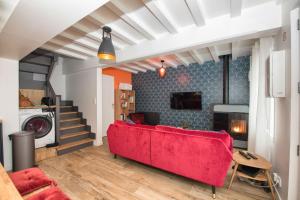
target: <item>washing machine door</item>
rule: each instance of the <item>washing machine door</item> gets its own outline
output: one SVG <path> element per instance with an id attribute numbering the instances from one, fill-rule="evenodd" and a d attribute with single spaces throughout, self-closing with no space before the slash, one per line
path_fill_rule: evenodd
<path id="1" fill-rule="evenodd" d="M 25 120 L 22 125 L 22 130 L 25 131 L 30 131 L 35 133 L 35 139 L 37 139 L 41 138 L 45 136 L 51 131 L 53 124 L 52 125 L 52 120 L 49 116 L 45 115 L 34 115 Z"/>

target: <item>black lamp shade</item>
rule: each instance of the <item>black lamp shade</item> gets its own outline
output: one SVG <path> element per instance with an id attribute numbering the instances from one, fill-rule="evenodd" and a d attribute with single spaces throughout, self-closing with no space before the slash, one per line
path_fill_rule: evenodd
<path id="1" fill-rule="evenodd" d="M 112 31 L 110 27 L 104 26 L 103 29 L 103 34 L 102 41 L 98 50 L 98 54 L 97 55 L 101 62 L 105 62 L 103 63 L 110 62 L 114 62 L 116 59 L 114 47 L 112 43 L 111 36 L 111 31 Z"/>

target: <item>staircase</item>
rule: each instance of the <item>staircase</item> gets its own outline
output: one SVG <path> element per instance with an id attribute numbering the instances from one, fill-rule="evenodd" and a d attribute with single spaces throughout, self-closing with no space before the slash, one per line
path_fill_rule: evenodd
<path id="1" fill-rule="evenodd" d="M 59 122 L 58 130 L 59 134 L 58 133 L 59 139 L 58 138 L 59 144 L 57 148 L 57 154 L 62 155 L 85 147 L 92 146 L 95 139 L 95 133 L 91 133 L 91 127 L 86 124 L 86 119 L 83 119 L 81 112 L 78 112 L 78 107 L 73 105 L 73 101 L 61 101 L 60 105 Z"/>

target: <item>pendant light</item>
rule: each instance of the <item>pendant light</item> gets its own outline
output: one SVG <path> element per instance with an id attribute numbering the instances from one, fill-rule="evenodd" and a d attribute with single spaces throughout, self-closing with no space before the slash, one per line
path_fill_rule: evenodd
<path id="1" fill-rule="evenodd" d="M 102 28 L 103 32 L 102 37 L 102 41 L 98 50 L 98 55 L 97 55 L 100 60 L 100 62 L 104 63 L 108 63 L 115 62 L 116 59 L 114 47 L 112 43 L 111 37 L 111 33 L 112 29 L 110 28 L 111 27 L 105 26 Z"/>
<path id="2" fill-rule="evenodd" d="M 164 60 L 161 60 L 162 66 L 159 68 L 158 73 L 160 78 L 164 78 L 166 74 L 166 68 L 162 65 L 164 64 Z"/>

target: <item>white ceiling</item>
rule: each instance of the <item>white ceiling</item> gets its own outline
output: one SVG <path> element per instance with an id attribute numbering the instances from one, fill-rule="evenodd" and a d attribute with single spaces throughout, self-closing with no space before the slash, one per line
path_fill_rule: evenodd
<path id="1" fill-rule="evenodd" d="M 233 58 L 245 55 L 250 55 L 250 51 L 255 39 L 262 36 L 271 35 L 275 33 L 281 22 L 280 10 L 279 6 L 280 1 L 276 0 L 112 0 L 95 10 L 42 45 L 42 48 L 67 56 L 84 60 L 92 60 L 96 61 L 97 50 L 101 41 L 102 33 L 101 27 L 105 25 L 109 26 L 113 29 L 112 36 L 117 55 L 117 64 L 112 66 L 135 73 L 140 71 L 153 70 L 160 66 L 160 60 L 165 59 L 167 67 L 175 67 L 180 64 L 188 65 L 190 63 L 202 63 L 209 60 L 213 60 L 218 61 L 220 55 L 232 54 Z M 59 23 L 64 20 L 57 20 L 58 25 Z"/>

